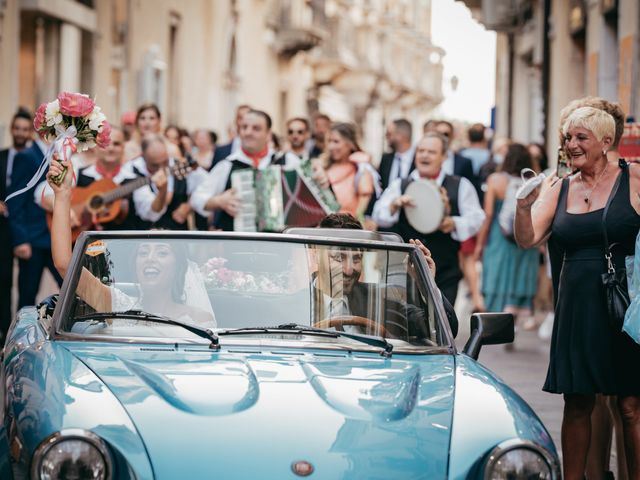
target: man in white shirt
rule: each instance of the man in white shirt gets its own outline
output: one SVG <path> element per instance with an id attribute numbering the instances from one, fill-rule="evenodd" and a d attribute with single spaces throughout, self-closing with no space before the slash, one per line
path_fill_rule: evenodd
<path id="1" fill-rule="evenodd" d="M 142 142 L 142 156 L 128 162 L 125 166 L 138 176 L 150 177 L 150 183 L 134 191 L 133 200 L 136 215 L 139 217 L 139 229 L 153 229 L 184 230 L 188 229 L 187 218 L 191 211 L 189 196 L 195 189 L 198 182 L 198 172 L 204 177 L 204 170 L 190 173 L 184 178 L 177 178 L 169 173 L 169 168 L 174 167 L 176 160 L 169 157 L 165 141 L 160 135 L 153 134 L 145 137 Z"/>
<path id="2" fill-rule="evenodd" d="M 401 235 L 406 242 L 412 239 L 420 239 L 431 252 L 437 267 L 435 282 L 451 304 L 455 304 L 457 293 L 458 283 L 462 276 L 459 263 L 458 254 L 460 243 L 475 235 L 480 229 L 485 218 L 485 214 L 480 206 L 475 188 L 467 179 L 445 173 L 442 165 L 447 157 L 448 145 L 447 138 L 437 133 L 428 133 L 416 146 L 415 169 L 404 182 L 400 177 L 390 183 L 374 206 L 373 213 L 373 220 L 383 228 L 392 228 Z M 434 181 L 440 186 L 447 205 L 442 223 L 437 231 L 427 234 L 420 233 L 408 223 L 404 210 L 404 206 L 415 206 L 414 200 L 404 192 L 408 183 L 418 179 L 429 179 Z M 429 209 L 428 205 L 417 207 Z"/>
<path id="3" fill-rule="evenodd" d="M 242 202 L 237 192 L 231 186 L 231 176 L 233 172 L 246 169 L 257 169 L 262 170 L 272 165 L 279 165 L 285 168 L 292 168 L 300 164 L 300 159 L 291 153 L 279 154 L 269 148 L 272 122 L 270 117 L 267 113 L 257 110 L 251 110 L 244 115 L 240 127 L 240 134 L 241 146 L 240 150 L 221 161 L 208 173 L 206 178 L 196 189 L 191 196 L 190 202 L 193 209 L 203 216 L 208 216 L 210 212 L 216 212 L 214 219 L 214 227 L 227 231 L 234 231 L 234 219 L 242 210 Z"/>

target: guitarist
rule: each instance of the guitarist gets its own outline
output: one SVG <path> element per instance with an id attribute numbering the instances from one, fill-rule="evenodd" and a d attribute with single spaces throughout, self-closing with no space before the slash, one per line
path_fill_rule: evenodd
<path id="1" fill-rule="evenodd" d="M 189 201 L 189 196 L 201 178 L 206 172 L 199 167 L 187 176 L 169 174 L 169 167 L 175 171 L 178 166 L 178 162 L 169 156 L 164 138 L 157 134 L 150 134 L 141 141 L 142 155 L 127 164 L 127 168 L 138 177 L 148 177 L 152 180 L 149 185 L 143 186 L 134 192 L 133 199 L 135 210 L 138 220 L 138 228 L 144 230 L 151 229 L 188 230 L 187 220 L 192 211 Z"/>
<path id="2" fill-rule="evenodd" d="M 124 185 L 138 177 L 130 170 L 122 166 L 124 151 L 125 138 L 122 130 L 116 127 L 112 127 L 110 145 L 105 148 L 95 147 L 96 163 L 78 170 L 74 172 L 77 187 L 88 187 L 94 182 L 107 178 L 111 180 L 117 185 Z M 110 222 L 96 224 L 91 228 L 109 230 L 125 230 L 137 228 L 135 213 L 130 206 L 131 194 L 127 198 L 123 198 L 119 218 Z M 54 195 L 53 191 L 46 181 L 38 186 L 34 195 L 36 201 L 46 210 L 52 213 Z M 80 225 L 80 220 L 71 209 L 71 224 L 75 227 Z"/>

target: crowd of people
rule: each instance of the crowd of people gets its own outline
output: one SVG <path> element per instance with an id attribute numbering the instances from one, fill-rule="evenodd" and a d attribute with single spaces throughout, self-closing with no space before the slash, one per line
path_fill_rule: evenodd
<path id="1" fill-rule="evenodd" d="M 203 128 L 190 132 L 176 125 L 163 126 L 161 110 L 154 104 L 145 104 L 121 117 L 121 126 L 113 128 L 110 145 L 73 156 L 75 188 L 90 190 L 95 182 L 112 182 L 113 187 L 131 185 L 131 191 L 115 189 L 114 196 L 123 196 L 117 216 L 106 222 L 80 208 L 71 208 L 71 225 L 78 229 L 208 229 L 234 230 L 234 219 L 243 207 L 237 191 L 231 185 L 232 172 L 245 169 L 262 169 L 275 164 L 287 169 L 308 161 L 314 162 L 313 179 L 321 188 L 330 189 L 342 211 L 355 216 L 366 229 L 394 231 L 406 240 L 419 239 L 428 245 L 438 266 L 436 282 L 452 305 L 456 302 L 459 280 L 465 279 L 474 311 L 501 310 L 531 313 L 537 286 L 539 255 L 531 250 L 523 254 L 514 242 L 497 235 L 491 225 L 505 191 L 491 186 L 502 183 L 496 177 L 517 174 L 518 168 L 528 166 L 539 172 L 547 167 L 543 149 L 538 145 L 522 146 L 500 139 L 493 139 L 493 150 L 488 147 L 487 129 L 479 123 L 469 127 L 467 141 L 456 139 L 454 125 L 445 119 L 426 122 L 420 135 L 414 135 L 410 121 L 400 118 L 389 122 L 386 132 L 387 150 L 377 162 L 360 147 L 355 124 L 333 121 L 325 114 L 288 119 L 282 139 L 274 133 L 269 114 L 242 104 L 236 110 L 234 135 L 227 144 L 217 144 L 217 133 Z M 53 209 L 53 191 L 44 179 L 31 191 L 5 202 L 7 195 L 25 185 L 38 168 L 47 147 L 33 132 L 30 112 L 20 109 L 11 121 L 12 147 L 0 152 L 0 180 L 1 236 L 3 256 L 0 291 L 3 295 L 0 330 L 5 333 L 11 320 L 10 308 L 12 257 L 18 258 L 18 307 L 34 304 L 43 269 L 48 268 L 59 283 L 62 279 L 52 264 L 47 216 Z M 437 230 L 428 234 L 418 232 L 407 219 L 403 206 L 416 206 L 404 191 L 411 181 L 428 178 L 437 184 L 443 198 L 442 221 Z M 483 255 L 491 256 L 491 264 L 501 267 L 478 270 Z M 454 143 L 465 143 L 465 148 L 454 152 Z M 514 272 L 528 272 L 525 281 Z M 482 206 L 486 191 L 489 204 Z"/>
<path id="2" fill-rule="evenodd" d="M 562 437 L 565 454 L 565 478 L 582 478 L 587 458 L 593 473 L 607 470 L 604 453 L 610 446 L 612 414 L 619 422 L 621 471 L 625 471 L 625 451 L 629 472 L 638 473 L 640 436 L 638 376 L 627 370 L 639 360 L 638 346 L 616 336 L 597 317 L 603 306 L 586 301 L 602 298 L 585 283 L 587 276 L 599 282 L 600 256 L 590 271 L 588 249 L 600 241 L 600 217 L 590 215 L 606 202 L 619 170 L 627 187 L 618 190 L 611 238 L 632 249 L 639 225 L 636 170 L 618 162 L 616 151 L 625 117 L 617 105 L 593 97 L 571 105 L 563 112 L 561 144 L 574 158 L 575 175 L 555 184 L 543 146 L 489 137 L 484 124 L 470 125 L 463 139 L 448 120 L 429 120 L 417 136 L 408 120 L 399 118 L 388 123 L 386 131 L 387 150 L 377 162 L 360 147 L 355 124 L 334 121 L 320 113 L 310 119 L 298 117 L 286 121 L 286 134 L 281 138 L 274 133 L 270 115 L 244 104 L 236 109 L 235 134 L 227 144 L 218 144 L 215 132 L 203 129 L 190 132 L 173 124 L 163 128 L 161 111 L 154 104 L 141 105 L 135 115 L 125 114 L 120 128 L 113 128 L 110 146 L 73 157 L 75 188 L 88 188 L 95 182 L 110 180 L 116 186 L 136 185 L 125 193 L 118 217 L 96 225 L 96 217 L 71 207 L 71 226 L 110 229 L 232 230 L 243 203 L 232 183 L 233 172 L 279 165 L 286 169 L 313 161 L 313 182 L 333 193 L 342 212 L 352 214 L 366 229 L 396 232 L 407 242 L 419 241 L 428 247 L 435 266 L 435 281 L 446 300 L 455 306 L 461 280 L 466 283 L 473 311 L 501 311 L 514 313 L 522 328 L 537 328 L 533 298 L 547 295 L 546 306 L 556 306 L 550 365 L 545 390 L 564 394 L 566 403 Z M 34 190 L 4 203 L 5 196 L 26 184 L 41 162 L 47 146 L 33 135 L 31 115 L 20 109 L 11 121 L 12 147 L 0 152 L 0 288 L 1 299 L 0 330 L 5 333 L 10 323 L 10 299 L 13 258 L 18 258 L 18 307 L 34 303 L 43 269 L 48 268 L 59 283 L 62 279 L 53 264 L 46 213 L 53 210 L 54 192 L 44 179 Z M 514 198 L 524 172 L 546 173 L 549 180 L 525 201 Z M 439 225 L 428 234 L 418 229 L 406 213 L 411 209 L 438 210 Z M 422 205 L 408 192 L 413 182 L 428 180 L 441 198 L 437 205 Z M 618 408 L 605 395 L 619 395 Z"/>

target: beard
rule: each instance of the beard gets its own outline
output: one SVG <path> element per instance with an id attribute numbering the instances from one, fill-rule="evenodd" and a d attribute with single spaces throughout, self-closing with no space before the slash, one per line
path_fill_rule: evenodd
<path id="1" fill-rule="evenodd" d="M 353 288 L 358 281 L 360 276 L 361 272 L 355 272 L 350 275 L 343 274 L 343 288 L 344 292 L 349 293 L 353 290 Z"/>
<path id="2" fill-rule="evenodd" d="M 29 138 L 16 138 L 14 137 L 13 145 L 16 150 L 20 150 L 25 148 L 27 146 Z"/>

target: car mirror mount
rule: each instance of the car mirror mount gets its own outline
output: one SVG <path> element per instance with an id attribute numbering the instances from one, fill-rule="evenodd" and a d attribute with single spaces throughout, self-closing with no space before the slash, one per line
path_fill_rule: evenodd
<path id="1" fill-rule="evenodd" d="M 476 313 L 471 316 L 470 321 L 470 337 L 463 349 L 463 353 L 477 360 L 481 349 L 483 345 L 492 345 L 510 343 L 514 341 L 514 318 L 512 313 Z"/>
<path id="2" fill-rule="evenodd" d="M 59 298 L 59 294 L 54 294 L 49 296 L 44 299 L 38 304 L 36 308 L 39 313 L 40 317 L 52 316 Z"/>

